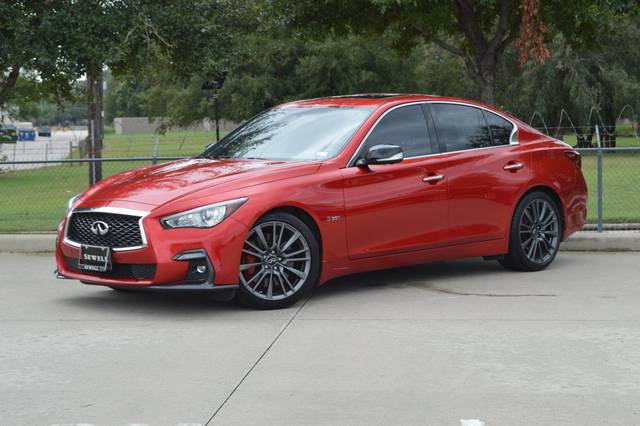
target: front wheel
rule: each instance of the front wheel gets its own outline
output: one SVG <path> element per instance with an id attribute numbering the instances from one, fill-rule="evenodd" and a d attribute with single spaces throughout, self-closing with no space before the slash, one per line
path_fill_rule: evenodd
<path id="1" fill-rule="evenodd" d="M 499 261 L 503 266 L 509 269 L 523 271 L 536 271 L 544 269 L 554 260 L 559 248 L 562 230 L 559 210 L 554 200 L 547 193 L 535 191 L 529 194 L 521 200 L 514 214 L 510 231 L 509 252 L 504 258 Z"/>
<path id="2" fill-rule="evenodd" d="M 317 238 L 303 221 L 288 213 L 277 212 L 266 215 L 257 222 L 247 235 L 242 251 L 239 278 L 240 284 L 237 296 L 240 302 L 251 307 L 263 309 L 274 309 L 286 307 L 294 303 L 316 284 L 320 274 L 320 252 Z"/>

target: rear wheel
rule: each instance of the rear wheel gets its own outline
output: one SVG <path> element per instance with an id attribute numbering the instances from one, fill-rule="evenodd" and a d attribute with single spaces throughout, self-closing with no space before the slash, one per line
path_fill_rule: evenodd
<path id="1" fill-rule="evenodd" d="M 274 309 L 286 307 L 297 301 L 318 281 L 320 272 L 320 252 L 317 238 L 305 223 L 291 214 L 279 212 L 267 215 L 258 221 L 247 235 L 241 257 L 238 297 L 239 301 L 248 306 L 264 309 Z"/>
<path id="2" fill-rule="evenodd" d="M 499 261 L 503 266 L 509 269 L 523 271 L 536 271 L 544 269 L 554 260 L 559 248 L 561 236 L 561 227 L 560 212 L 554 200 L 547 193 L 537 191 L 529 194 L 522 199 L 515 211 L 510 230 L 509 253 Z"/>

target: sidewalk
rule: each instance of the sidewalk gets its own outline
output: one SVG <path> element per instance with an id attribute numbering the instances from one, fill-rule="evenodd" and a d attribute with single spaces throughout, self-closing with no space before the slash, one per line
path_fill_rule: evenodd
<path id="1" fill-rule="evenodd" d="M 593 231 L 582 231 L 575 234 L 567 241 L 561 244 L 561 251 L 617 252 L 636 251 L 640 251 L 640 231 L 607 231 L 600 233 Z M 55 234 L 0 234 L 0 252 L 28 253 L 47 252 L 53 252 L 55 244 Z"/>

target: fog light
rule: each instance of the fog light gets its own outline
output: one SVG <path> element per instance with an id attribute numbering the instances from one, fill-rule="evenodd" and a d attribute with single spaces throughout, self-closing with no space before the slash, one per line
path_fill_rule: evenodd
<path id="1" fill-rule="evenodd" d="M 173 260 L 178 261 L 183 261 L 188 262 L 188 267 L 185 278 L 185 283 L 198 284 L 209 282 L 207 281 L 213 282 L 214 276 L 214 270 L 204 250 L 196 249 L 198 250 L 188 250 L 180 253 L 173 257 Z"/>
<path id="2" fill-rule="evenodd" d="M 204 282 L 208 277 L 208 267 L 205 259 L 194 259 L 189 261 L 189 267 L 186 279 L 190 282 Z"/>

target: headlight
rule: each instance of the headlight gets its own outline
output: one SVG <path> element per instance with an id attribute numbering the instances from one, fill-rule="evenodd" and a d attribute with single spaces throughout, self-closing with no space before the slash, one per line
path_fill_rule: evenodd
<path id="1" fill-rule="evenodd" d="M 68 209 L 66 210 L 70 210 L 73 208 L 80 196 L 79 194 L 78 194 L 69 199 L 68 204 Z"/>
<path id="2" fill-rule="evenodd" d="M 246 197 L 205 206 L 168 216 L 161 219 L 161 222 L 165 228 L 184 228 L 188 227 L 195 228 L 209 228 L 217 225 L 239 208 L 243 204 L 247 201 Z"/>

